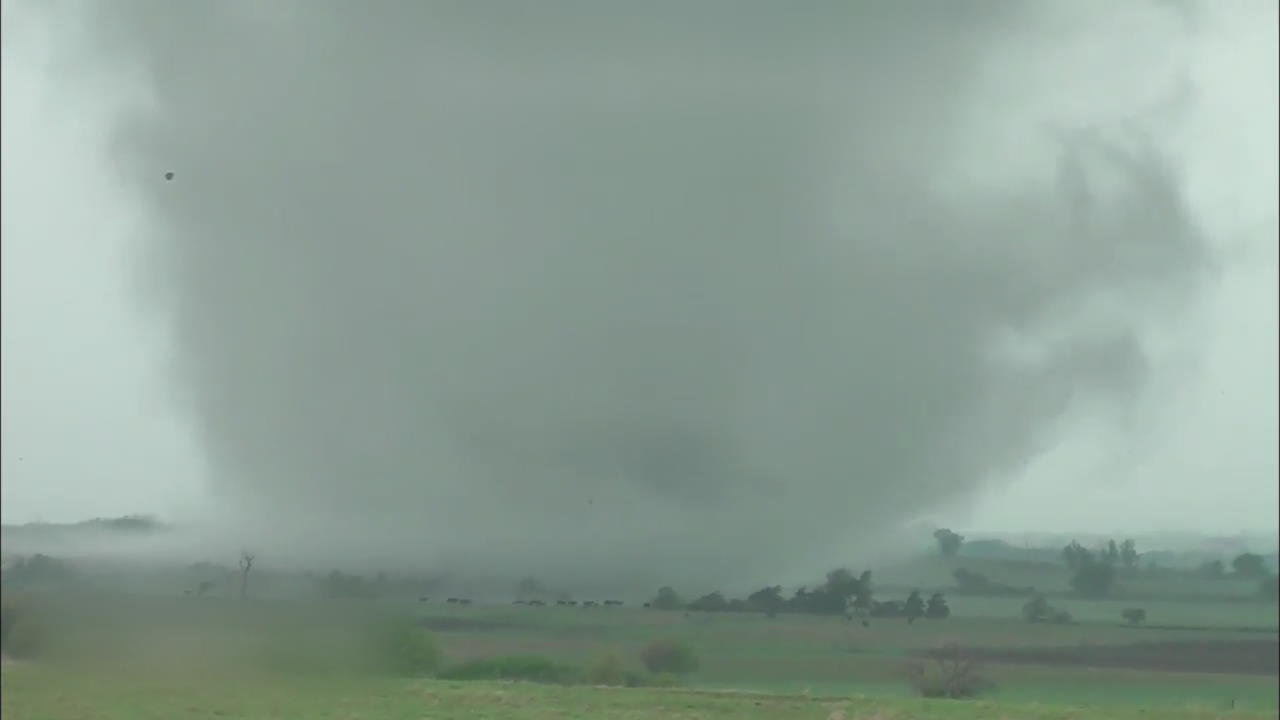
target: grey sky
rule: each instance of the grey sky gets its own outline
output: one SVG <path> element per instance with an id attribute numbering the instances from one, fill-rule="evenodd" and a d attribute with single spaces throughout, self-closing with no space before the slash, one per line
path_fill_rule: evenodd
<path id="1" fill-rule="evenodd" d="M 1033 12 L 977 2 L 989 15 L 940 19 L 927 12 L 883 12 L 866 25 L 921 44 L 909 63 L 863 36 L 847 56 L 836 27 L 770 12 L 706 49 L 712 21 L 688 23 L 662 58 L 638 43 L 670 18 L 632 17 L 628 36 L 600 16 L 565 37 L 537 24 L 525 40 L 571 38 L 554 56 L 500 34 L 479 13 L 446 19 L 512 56 L 504 63 L 440 43 L 427 58 L 462 68 L 421 81 L 448 106 L 413 150 L 394 145 L 422 98 L 380 91 L 373 81 L 420 49 L 404 22 L 366 25 L 380 47 L 332 75 L 311 69 L 317 46 L 360 47 L 337 11 L 297 24 L 286 14 L 246 19 L 195 9 L 147 13 L 122 3 L 119 26 L 88 36 L 73 3 L 49 17 L 5 2 L 3 77 L 3 510 L 5 522 L 148 512 L 189 519 L 219 498 L 319 516 L 343 507 L 404 521 L 403 506 L 449 498 L 423 516 L 632 543 L 645 537 L 644 512 L 663 519 L 677 536 L 704 522 L 733 535 L 776 512 L 793 534 L 803 521 L 892 522 L 924 514 L 951 525 L 1009 530 L 1274 529 L 1277 494 L 1276 7 L 1262 0 L 1200 5 L 1191 29 L 1138 3 L 1043 3 Z M 428 302 L 424 323 L 453 346 L 342 359 L 343 349 L 412 337 L 366 308 L 418 308 Z M 1104 139 L 1070 140 L 1100 220 L 1086 229 L 1060 200 L 1060 147 L 1084 128 Z M 670 243 L 597 247 L 561 236 L 645 225 Z M 307 299 L 327 289 L 375 294 L 378 305 L 310 300 L 320 308 L 264 311 L 291 289 Z M 778 480 L 852 471 L 915 478 L 912 492 L 846 481 Z M 492 273 L 434 279 L 424 295 L 409 272 L 424 258 Z M 424 229 L 472 238 L 410 255 L 391 238 Z M 246 36 L 233 65 L 209 65 L 214 26 Z M 564 185 L 491 181 L 508 165 L 561 172 Z M 730 260 L 711 243 L 680 246 L 689 231 L 740 235 Z M 516 467 L 549 477 L 570 469 L 584 478 L 562 484 L 506 484 Z M 586 498 L 625 516 L 576 518 L 551 506 Z M 393 363 L 406 358 L 443 367 L 454 381 L 423 380 Z M 317 239 L 320 245 L 263 246 L 245 229 Z M 1000 361 L 929 358 L 981 341 Z M 430 421 L 467 442 L 461 448 L 402 428 Z M 405 470 L 440 479 L 413 485 L 351 476 Z M 1117 145 L 1134 154 L 1127 177 L 1096 156 Z M 859 416 L 840 404 L 882 391 L 884 406 Z M 329 377 L 345 381 L 310 411 L 281 408 L 313 399 Z M 595 482 L 607 463 L 653 480 Z M 922 246 L 840 241 L 847 235 L 921 239 Z M 363 414 L 364 431 L 327 423 L 337 409 Z M 919 453 L 894 449 L 907 428 L 921 428 Z M 342 311 L 354 329 L 344 337 L 319 322 Z M 836 421 L 862 431 L 847 447 L 830 429 Z M 564 255 L 549 262 L 546 288 L 530 270 L 551 252 Z M 508 139 L 477 149 L 473 134 L 488 130 Z M 1117 132 L 1129 130 L 1156 150 L 1159 162 Z M 653 361 L 653 346 L 682 347 L 681 356 Z M 671 292 L 640 302 L 654 276 Z M 501 191 L 508 219 L 484 213 Z M 658 213 L 620 200 L 638 194 L 657 204 Z M 688 147 L 654 139 L 680 129 Z M 1066 241 L 1068 231 L 1093 239 L 1096 249 Z M 351 256 L 346 241 L 359 235 L 368 251 Z M 484 189 L 479 196 L 449 183 L 460 178 Z M 1032 369 L 1015 361 L 1030 354 L 1049 358 Z M 264 111 L 283 78 L 290 92 Z M 657 107 L 650 118 L 608 114 Z M 881 379 L 845 370 L 861 362 Z M 1022 333 L 1002 345 L 1003 326 Z"/>

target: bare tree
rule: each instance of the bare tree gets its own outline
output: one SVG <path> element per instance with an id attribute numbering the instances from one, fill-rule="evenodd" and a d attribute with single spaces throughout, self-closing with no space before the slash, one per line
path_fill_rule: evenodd
<path id="1" fill-rule="evenodd" d="M 247 551 L 243 551 L 240 558 L 239 564 L 241 571 L 241 580 L 240 595 L 241 599 L 245 599 L 247 592 L 247 587 L 249 575 L 252 569 L 256 555 Z"/>

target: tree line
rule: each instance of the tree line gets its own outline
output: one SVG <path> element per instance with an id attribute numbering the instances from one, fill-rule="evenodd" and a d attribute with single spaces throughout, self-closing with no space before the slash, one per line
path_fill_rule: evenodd
<path id="1" fill-rule="evenodd" d="M 646 607 L 662 610 L 683 610 L 705 612 L 760 612 L 771 618 L 783 613 L 880 617 L 902 617 L 911 622 L 918 618 L 945 618 L 951 615 L 943 593 L 935 593 L 926 600 L 919 591 L 912 591 L 904 601 L 893 600 L 877 601 L 873 596 L 870 571 L 865 571 L 858 575 L 847 569 L 841 568 L 829 572 L 824 583 L 814 588 L 800 587 L 789 597 L 785 596 L 780 585 L 768 586 L 751 593 L 744 599 L 726 597 L 717 591 L 686 602 L 672 587 L 661 587 Z"/>

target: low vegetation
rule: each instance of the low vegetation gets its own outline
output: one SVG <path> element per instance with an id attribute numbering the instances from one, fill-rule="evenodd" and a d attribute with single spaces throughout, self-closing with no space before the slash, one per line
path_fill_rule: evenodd
<path id="1" fill-rule="evenodd" d="M 979 662 L 962 649 L 953 645 L 948 645 L 931 652 L 926 660 L 918 660 L 907 663 L 906 673 L 911 686 L 920 696 L 928 698 L 962 699 L 975 697 L 993 688 L 993 683 L 982 674 Z"/>
<path id="2" fill-rule="evenodd" d="M 581 671 L 569 665 L 556 662 L 544 656 L 511 656 L 470 661 L 446 668 L 439 673 L 440 679 L 469 681 L 490 680 L 515 680 L 539 683 L 562 684 L 571 684 L 580 682 L 583 678 Z"/>
<path id="3" fill-rule="evenodd" d="M 641 660 L 644 666 L 650 673 L 657 675 L 667 673 L 675 675 L 683 675 L 695 671 L 699 665 L 698 661 L 691 648 L 686 644 L 672 640 L 661 640 L 652 642 L 641 651 Z"/>

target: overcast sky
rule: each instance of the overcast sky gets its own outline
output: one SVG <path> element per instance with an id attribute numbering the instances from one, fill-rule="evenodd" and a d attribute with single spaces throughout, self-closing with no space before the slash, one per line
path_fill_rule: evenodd
<path id="1" fill-rule="evenodd" d="M 204 506 L 210 465 L 191 415 L 180 410 L 163 294 L 139 271 L 143 235 L 153 231 L 144 203 L 111 160 L 109 135 L 123 111 L 147 105 L 153 93 L 143 75 L 114 68 L 69 82 L 62 50 L 78 41 L 12 1 L 4 0 L 2 77 L 3 305 L 3 433 L 1 447 L 4 522 L 59 521 L 144 512 L 182 520 Z M 1190 42 L 1166 75 L 1174 80 L 1161 117 L 1161 147 L 1168 153 L 1195 219 L 1209 240 L 1220 273 L 1175 322 L 1152 327 L 1143 337 L 1150 365 L 1148 379 L 1123 420 L 1096 421 L 1079 408 L 1067 412 L 1045 451 L 985 479 L 983 490 L 930 513 L 945 524 L 974 529 L 1092 531 L 1201 530 L 1218 534 L 1277 527 L 1277 193 L 1277 15 L 1274 1 L 1231 0 L 1196 4 Z M 1020 152 L 1014 119 L 972 114 L 978 129 L 1007 144 L 1006 162 L 1016 166 Z M 1090 96 L 1062 89 L 1024 112 L 1069 119 Z M 1027 36 L 1027 62 L 994 71 L 1027 74 L 1052 85 L 1057 68 L 1031 50 L 1046 38 Z M 180 167 L 177 184 L 201 168 Z M 1072 58 L 1088 58 L 1079 45 L 1065 50 Z"/>

